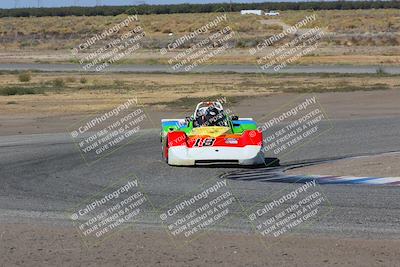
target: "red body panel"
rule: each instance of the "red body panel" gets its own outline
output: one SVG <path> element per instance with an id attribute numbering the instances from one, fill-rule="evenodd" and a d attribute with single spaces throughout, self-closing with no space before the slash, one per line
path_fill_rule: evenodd
<path id="1" fill-rule="evenodd" d="M 218 136 L 219 137 L 203 136 L 195 136 L 187 137 L 185 133 L 181 131 L 169 132 L 168 135 L 168 147 L 177 146 L 187 146 L 188 148 L 208 146 L 219 147 L 243 147 L 247 145 L 262 145 L 262 133 L 258 131 L 254 130 L 248 130 L 244 131 L 242 135 L 235 135 L 231 134 Z M 237 143 L 227 142 L 227 140 L 237 140 Z"/>

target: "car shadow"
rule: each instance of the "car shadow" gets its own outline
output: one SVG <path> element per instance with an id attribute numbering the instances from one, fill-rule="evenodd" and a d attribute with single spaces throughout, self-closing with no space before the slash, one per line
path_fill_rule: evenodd
<path id="1" fill-rule="evenodd" d="M 265 157 L 264 160 L 264 164 L 254 165 L 240 165 L 236 164 L 218 163 L 206 163 L 198 164 L 194 166 L 181 166 L 179 167 L 199 168 L 224 168 L 239 169 L 237 168 L 244 169 L 254 169 L 270 167 L 279 167 L 280 165 L 279 161 L 280 162 L 278 158 L 273 158 Z"/>

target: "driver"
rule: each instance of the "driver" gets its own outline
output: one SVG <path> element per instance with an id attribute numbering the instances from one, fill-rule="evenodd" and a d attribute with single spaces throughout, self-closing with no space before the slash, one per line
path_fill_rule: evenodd
<path id="1" fill-rule="evenodd" d="M 201 107 L 197 112 L 195 121 L 194 122 L 195 125 L 193 126 L 197 127 L 202 126 L 206 121 L 206 115 L 205 117 L 208 107 Z"/>
<path id="2" fill-rule="evenodd" d="M 211 106 L 206 109 L 204 114 L 202 117 L 202 124 L 200 125 L 207 126 L 225 126 L 225 117 L 222 111 L 213 106 Z"/>

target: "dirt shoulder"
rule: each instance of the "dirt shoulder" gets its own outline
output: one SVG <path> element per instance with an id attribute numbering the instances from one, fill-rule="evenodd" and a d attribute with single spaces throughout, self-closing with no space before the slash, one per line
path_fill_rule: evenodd
<path id="1" fill-rule="evenodd" d="M 317 165 L 293 169 L 286 172 L 288 174 L 307 174 L 324 175 L 353 176 L 362 176 L 383 177 L 400 176 L 400 165 L 397 163 L 400 162 L 400 153 L 389 153 L 391 154 L 386 154 L 371 156 L 359 157 L 350 159 L 346 159 Z"/>
<path id="2" fill-rule="evenodd" d="M 201 238 L 187 245 L 181 245 L 178 239 L 178 247 L 174 246 L 170 239 L 165 232 L 154 230 L 123 230 L 100 244 L 87 247 L 83 245 L 75 229 L 68 227 L 25 224 L 0 224 L 0 256 L 3 266 L 100 266 L 203 266 L 394 266 L 398 263 L 400 240 L 370 240 L 288 235 L 278 240 L 267 240 L 268 248 L 262 245 L 258 237 L 248 234 L 237 234 L 224 232 L 210 232 Z"/>
<path id="3" fill-rule="evenodd" d="M 93 114 L 98 114 L 104 111 L 111 110 L 129 99 L 137 97 L 138 101 L 143 104 L 144 109 L 153 122 L 153 128 L 157 128 L 161 118 L 183 118 L 192 112 L 196 103 L 205 99 L 215 100 L 221 97 L 227 97 L 226 107 L 243 117 L 252 117 L 260 122 L 267 120 L 273 112 L 280 110 L 284 107 L 288 108 L 291 102 L 309 97 L 314 95 L 331 120 L 339 119 L 368 118 L 375 117 L 380 118 L 400 116 L 400 110 L 397 105 L 400 101 L 400 91 L 396 89 L 380 91 L 368 91 L 320 93 L 305 94 L 287 93 L 273 93 L 251 91 L 221 90 L 210 91 L 205 90 L 197 92 L 189 91 L 185 94 L 173 89 L 160 92 L 156 91 L 135 91 L 124 93 L 115 93 L 98 91 L 52 94 L 42 95 L 0 96 L 0 136 L 11 135 L 65 132 L 67 128 L 73 124 Z M 185 95 L 187 99 L 182 100 Z"/>

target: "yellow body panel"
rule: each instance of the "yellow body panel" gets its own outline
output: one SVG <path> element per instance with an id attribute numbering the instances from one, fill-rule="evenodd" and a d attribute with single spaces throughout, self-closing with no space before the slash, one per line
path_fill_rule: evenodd
<path id="1" fill-rule="evenodd" d="M 207 127 L 203 127 L 193 128 L 193 129 L 189 135 L 190 136 L 206 136 L 217 137 L 231 132 L 229 127 L 217 126 L 205 126 Z"/>

